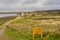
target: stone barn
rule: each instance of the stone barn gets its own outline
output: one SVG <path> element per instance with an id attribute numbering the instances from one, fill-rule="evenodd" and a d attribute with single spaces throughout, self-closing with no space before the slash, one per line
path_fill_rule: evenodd
<path id="1" fill-rule="evenodd" d="M 55 15 L 59 14 L 60 16 L 60 10 L 45 10 L 43 11 L 38 11 L 26 12 L 19 12 L 18 15 L 21 16 L 28 16 L 26 17 L 33 16 L 37 16 L 46 15 L 50 14 L 48 15 Z"/>

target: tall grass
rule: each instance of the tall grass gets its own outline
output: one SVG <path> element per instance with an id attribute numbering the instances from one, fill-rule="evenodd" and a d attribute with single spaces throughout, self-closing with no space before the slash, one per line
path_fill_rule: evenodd
<path id="1" fill-rule="evenodd" d="M 37 20 L 33 20 L 25 17 L 21 18 L 20 18 L 11 22 L 10 25 L 9 24 L 5 31 L 5 33 L 9 38 L 11 40 L 32 40 L 32 28 L 37 27 L 43 27 L 44 31 L 44 35 L 42 39 L 39 35 L 37 35 L 35 36 L 35 40 L 60 40 L 60 33 L 59 35 L 60 31 L 59 29 L 60 27 L 60 23 L 59 25 L 60 20 L 59 22 L 52 20 L 39 20 L 41 21 Z"/>

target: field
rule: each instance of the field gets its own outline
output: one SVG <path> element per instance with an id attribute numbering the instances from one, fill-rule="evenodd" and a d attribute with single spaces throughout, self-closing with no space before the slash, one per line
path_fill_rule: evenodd
<path id="1" fill-rule="evenodd" d="M 43 38 L 42 38 L 38 35 L 36 35 L 34 40 L 60 40 L 60 16 L 58 15 L 53 15 L 55 16 L 51 15 L 46 15 L 48 16 L 37 16 L 25 17 L 21 17 L 13 21 L 7 26 L 5 30 L 4 35 L 2 35 L 0 39 L 3 40 L 32 40 L 32 28 L 36 28 L 34 27 L 38 28 L 36 27 L 42 27 L 44 31 L 43 36 Z"/>
<path id="2" fill-rule="evenodd" d="M 6 22 L 15 18 L 17 17 L 15 16 L 12 16 L 8 17 L 4 17 L 0 18 L 0 26 Z"/>

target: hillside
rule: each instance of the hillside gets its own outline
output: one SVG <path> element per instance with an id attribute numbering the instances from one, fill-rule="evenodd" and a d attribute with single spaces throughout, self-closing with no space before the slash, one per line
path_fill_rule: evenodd
<path id="1" fill-rule="evenodd" d="M 14 19 L 18 16 L 10 16 L 6 17 L 1 17 L 0 20 L 0 26 L 6 22 L 10 20 Z"/>
<path id="2" fill-rule="evenodd" d="M 41 40 L 39 39 L 44 40 L 60 40 L 60 17 L 54 16 L 56 17 L 49 16 L 49 18 L 53 18 L 51 19 L 44 19 L 40 20 L 40 18 L 38 17 L 25 17 L 21 17 L 13 21 L 8 25 L 6 27 L 5 33 L 3 37 L 1 37 L 9 40 L 32 40 L 32 28 L 38 27 L 42 27 L 44 30 L 44 35 L 42 39 L 37 35 L 35 36 L 35 40 Z M 48 16 L 44 17 L 47 18 Z M 56 19 L 53 19 L 54 17 Z M 6 37 L 7 38 L 4 37 L 5 35 Z M 41 17 L 43 18 L 43 16 Z M 38 20 L 37 18 L 38 18 L 39 18 Z"/>

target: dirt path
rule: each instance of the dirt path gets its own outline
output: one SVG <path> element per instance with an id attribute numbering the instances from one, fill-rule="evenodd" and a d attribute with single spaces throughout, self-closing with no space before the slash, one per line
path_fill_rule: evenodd
<path id="1" fill-rule="evenodd" d="M 21 17 L 17 17 L 17 18 L 9 21 L 2 25 L 0 29 L 0 36 L 3 35 L 4 32 L 6 28 L 6 25 L 9 25 L 9 23 Z"/>

